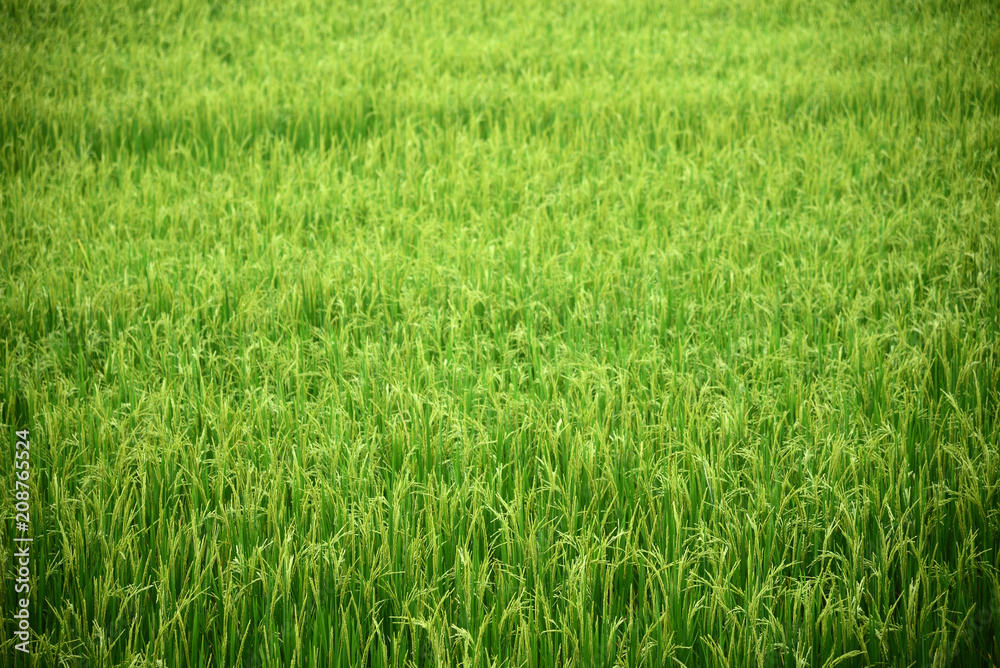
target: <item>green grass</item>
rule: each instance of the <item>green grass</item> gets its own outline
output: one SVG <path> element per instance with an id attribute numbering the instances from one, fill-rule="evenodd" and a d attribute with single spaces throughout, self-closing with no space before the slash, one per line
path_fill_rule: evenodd
<path id="1" fill-rule="evenodd" d="M 13 431 L 32 429 L 34 665 L 43 666 L 761 666 L 993 666 L 1000 660 L 1000 8 L 993 2 L 496 2 L 237 2 L 0 0 L 0 421 L 6 441 L 0 527 L 1 664 L 13 655 Z"/>

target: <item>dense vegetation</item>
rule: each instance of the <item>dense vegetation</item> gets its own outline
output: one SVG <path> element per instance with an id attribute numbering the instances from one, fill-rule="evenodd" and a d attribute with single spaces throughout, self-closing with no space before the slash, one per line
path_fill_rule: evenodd
<path id="1" fill-rule="evenodd" d="M 30 427 L 33 452 L 33 651 L 36 666 L 974 666 L 1000 663 L 1000 13 L 996 2 L 498 2 L 242 2 L 2 0 L 0 10 L 0 390 L 5 447 L 0 548 L 4 626 L 0 656 L 12 657 L 13 432 Z"/>

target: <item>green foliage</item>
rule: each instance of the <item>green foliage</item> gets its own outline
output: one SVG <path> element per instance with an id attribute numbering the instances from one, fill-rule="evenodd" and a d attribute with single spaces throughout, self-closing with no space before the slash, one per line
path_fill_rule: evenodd
<path id="1" fill-rule="evenodd" d="M 5 434 L 32 429 L 36 664 L 50 666 L 920 666 L 996 665 L 1000 654 L 1000 15 L 989 2 L 524 2 L 238 2 L 2 0 L 0 7 L 0 337 L 0 418 Z M 2 610 L 12 610 L 12 495 L 2 495 Z M 11 633 L 3 632 L 0 653 L 12 657 Z"/>

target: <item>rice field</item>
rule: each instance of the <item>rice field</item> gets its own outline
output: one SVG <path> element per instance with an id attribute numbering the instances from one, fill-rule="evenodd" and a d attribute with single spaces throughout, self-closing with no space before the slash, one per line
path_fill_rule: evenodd
<path id="1" fill-rule="evenodd" d="M 1000 4 L 952 0 L 796 3 L 790 0 L 336 1 L 0 0 L 0 423 L 5 439 L 0 496 L 0 664 L 81 668 L 308 667 L 947 667 L 1000 666 Z M 31 432 L 31 653 L 15 650 L 15 432 Z"/>

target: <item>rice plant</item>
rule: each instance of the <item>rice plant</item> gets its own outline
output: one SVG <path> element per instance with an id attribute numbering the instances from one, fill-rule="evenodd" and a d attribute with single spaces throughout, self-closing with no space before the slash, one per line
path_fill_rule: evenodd
<path id="1" fill-rule="evenodd" d="M 0 0 L 0 354 L 0 420 L 6 440 L 0 528 L 0 664 L 73 667 L 470 666 L 951 667 L 1000 665 L 1000 5 L 954 0 L 795 3 L 789 0 L 416 1 Z M 31 655 L 14 649 L 14 433 L 29 428 L 32 441 Z"/>

